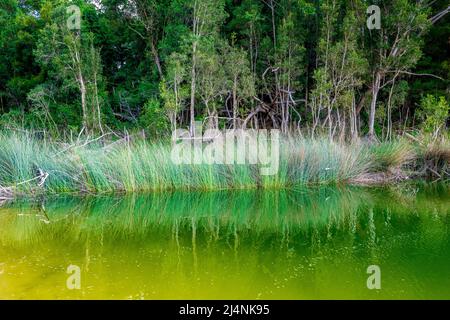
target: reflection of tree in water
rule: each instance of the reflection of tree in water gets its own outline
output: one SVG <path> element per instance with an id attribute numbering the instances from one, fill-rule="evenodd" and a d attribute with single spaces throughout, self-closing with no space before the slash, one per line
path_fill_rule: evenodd
<path id="1" fill-rule="evenodd" d="M 303 290 L 320 295 L 323 288 L 342 288 L 351 280 L 364 286 L 365 280 L 356 279 L 355 275 L 366 276 L 367 265 L 375 264 L 387 268 L 395 265 L 401 275 L 414 259 L 413 274 L 417 277 L 423 274 L 422 268 L 428 267 L 430 253 L 442 266 L 447 259 L 441 248 L 448 248 L 450 236 L 448 230 L 448 208 L 445 197 L 436 196 L 430 201 L 419 192 L 416 198 L 407 197 L 385 189 L 373 189 L 321 187 L 314 189 L 268 192 L 251 191 L 212 193 L 185 193 L 79 198 L 74 197 L 47 199 L 45 203 L 16 202 L 0 209 L 0 255 L 13 262 L 25 255 L 34 266 L 37 261 L 43 265 L 42 272 L 48 273 L 47 265 L 63 265 L 68 261 L 81 267 L 95 287 L 104 289 L 105 294 L 122 290 L 122 286 L 134 285 L 127 293 L 143 292 L 144 297 L 162 297 L 161 292 L 173 294 L 174 290 L 183 295 L 194 297 L 220 288 L 221 295 L 227 293 L 225 289 L 247 288 L 251 294 L 270 298 L 280 292 L 296 294 Z M 50 223 L 46 224 L 35 217 L 45 211 Z M 436 273 L 440 277 L 446 274 L 442 269 Z M 87 286 L 84 293 L 87 297 L 91 290 Z"/>

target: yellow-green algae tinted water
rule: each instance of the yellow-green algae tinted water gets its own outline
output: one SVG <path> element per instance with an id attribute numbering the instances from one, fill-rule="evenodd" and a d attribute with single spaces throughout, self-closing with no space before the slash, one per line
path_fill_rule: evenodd
<path id="1" fill-rule="evenodd" d="M 321 188 L 296 191 L 258 192 L 183 193 L 89 198 L 65 197 L 29 202 L 24 201 L 7 204 L 0 208 L 0 298 L 5 299 L 402 299 L 450 299 L 450 227 L 449 189 L 444 186 L 431 187 L 415 186 L 395 189 Z M 381 272 L 381 290 L 368 290 L 366 268 L 371 265 L 379 265 Z M 80 290 L 69 290 L 65 282 L 70 275 L 66 272 L 69 265 L 80 266 Z"/>

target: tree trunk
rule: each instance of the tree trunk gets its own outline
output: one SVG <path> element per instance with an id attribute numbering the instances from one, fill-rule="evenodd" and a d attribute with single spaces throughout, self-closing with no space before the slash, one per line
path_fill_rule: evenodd
<path id="1" fill-rule="evenodd" d="M 192 60 L 191 81 L 191 91 L 190 112 L 190 131 L 191 137 L 195 137 L 195 104 L 196 82 L 196 50 L 197 44 L 194 40 L 192 51 Z"/>
<path id="2" fill-rule="evenodd" d="M 97 71 L 94 71 L 94 79 L 95 101 L 97 110 L 98 118 L 98 123 L 99 129 L 102 135 L 104 134 L 103 128 L 102 125 L 102 121 L 100 105 L 98 95 L 97 75 Z"/>
<path id="3" fill-rule="evenodd" d="M 237 78 L 235 75 L 233 85 L 233 129 L 237 129 L 237 117 L 238 113 L 237 100 Z"/>
<path id="4" fill-rule="evenodd" d="M 81 97 L 81 102 L 82 110 L 83 116 L 82 114 L 83 121 L 83 125 L 89 132 L 88 120 L 86 106 L 86 89 L 83 76 L 81 72 L 81 70 L 79 70 L 79 74 L 78 77 L 80 89 Z"/>
<path id="5" fill-rule="evenodd" d="M 374 82 L 372 88 L 372 97 L 370 109 L 369 124 L 369 130 L 368 135 L 371 139 L 375 137 L 374 125 L 375 125 L 376 106 L 378 95 L 380 88 L 381 79 L 381 75 L 378 71 L 375 76 Z"/>
<path id="6" fill-rule="evenodd" d="M 276 51 L 277 41 L 276 31 L 275 14 L 275 4 L 274 0 L 271 0 L 269 6 L 271 10 L 272 28 L 273 38 L 273 42 L 274 48 Z"/>
<path id="7" fill-rule="evenodd" d="M 163 73 L 159 56 L 158 51 L 153 40 L 151 40 L 151 46 L 152 56 L 153 54 L 155 64 L 156 64 L 160 80 L 161 79 L 163 78 Z"/>
<path id="8" fill-rule="evenodd" d="M 78 82 L 79 87 L 81 96 L 82 118 L 82 124 L 86 131 L 90 130 L 89 126 L 88 119 L 86 104 L 86 87 L 81 66 L 83 65 L 81 60 L 80 53 L 77 48 L 75 44 L 76 39 L 74 39 L 73 46 L 68 45 L 68 48 L 71 52 L 72 58 L 74 65 L 74 69 L 77 70 L 75 74 L 76 81 Z"/>
<path id="9" fill-rule="evenodd" d="M 329 102 L 327 105 L 327 110 L 328 128 L 328 132 L 329 138 L 331 141 L 332 137 L 332 127 L 333 127 L 331 111 L 331 106 Z"/>

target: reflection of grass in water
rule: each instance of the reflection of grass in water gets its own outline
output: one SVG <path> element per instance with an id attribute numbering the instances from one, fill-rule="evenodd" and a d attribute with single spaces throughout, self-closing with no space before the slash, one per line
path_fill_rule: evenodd
<path id="1" fill-rule="evenodd" d="M 31 297 L 55 297 L 55 287 L 65 282 L 65 269 L 70 264 L 79 265 L 86 276 L 84 281 L 94 289 L 82 296 L 66 290 L 57 293 L 72 298 L 121 298 L 140 293 L 147 298 L 231 298 L 388 298 L 429 297 L 448 298 L 448 271 L 443 266 L 448 265 L 450 248 L 448 189 L 415 191 L 413 187 L 403 191 L 380 189 L 319 188 L 293 192 L 262 192 L 252 191 L 209 193 L 180 193 L 142 196 L 48 199 L 45 204 L 50 223 L 46 224 L 37 216 L 18 216 L 19 213 L 42 214 L 41 205 L 19 202 L 0 210 L 0 256 L 10 269 L 20 272 L 20 276 L 9 276 L 11 286 L 6 288 L 6 297 L 21 291 L 19 283 L 32 284 L 32 290 L 26 292 Z M 378 294 L 365 288 L 367 265 L 381 265 L 383 277 L 383 290 Z M 55 281 L 49 281 L 48 274 L 55 274 Z"/>
<path id="2" fill-rule="evenodd" d="M 395 192 L 389 192 L 385 190 L 373 191 L 355 188 L 338 189 L 329 187 L 287 192 L 276 191 L 272 192 L 244 191 L 236 192 L 152 194 L 148 195 L 120 197 L 70 198 L 62 198 L 47 201 L 45 211 L 51 223 L 47 223 L 41 208 L 25 202 L 0 210 L 1 230 L 0 240 L 4 242 L 75 241 L 88 237 L 98 239 L 137 239 L 158 234 L 165 238 L 169 234 L 182 236 L 191 234 L 195 230 L 197 237 L 211 237 L 217 239 L 232 236 L 238 233 L 240 237 L 259 239 L 270 237 L 293 239 L 297 236 L 308 239 L 334 236 L 341 233 L 370 233 L 369 223 L 376 223 L 367 214 L 372 211 L 382 212 L 382 218 L 388 212 L 411 214 L 412 209 L 416 211 L 429 212 L 430 208 L 419 207 L 420 203 Z M 445 204 L 436 199 L 436 211 L 444 215 L 448 214 Z"/>
<path id="3" fill-rule="evenodd" d="M 82 199 L 72 198 L 60 198 L 53 201 L 49 200 L 45 205 L 50 222 L 48 225 L 36 215 L 43 213 L 40 208 L 24 202 L 3 210 L 3 232 L 14 234 L 17 239 L 26 238 L 34 232 L 35 237 L 50 240 L 55 237 L 81 237 L 87 234 L 97 235 L 104 233 L 116 237 L 126 238 L 143 236 L 160 231 L 165 233 L 177 230 L 181 233 L 191 231 L 193 227 L 199 232 L 204 232 L 219 236 L 236 232 L 255 235 L 267 234 L 282 235 L 289 233 L 306 232 L 310 229 L 323 228 L 329 223 L 341 228 L 346 221 L 354 219 L 360 205 L 370 200 L 367 194 L 350 190 L 341 190 L 333 188 L 321 188 L 301 191 L 282 192 L 278 191 L 270 192 L 246 191 L 235 192 L 155 194 L 137 196 L 115 197 L 99 197 Z M 27 213 L 27 216 L 17 215 Z"/>

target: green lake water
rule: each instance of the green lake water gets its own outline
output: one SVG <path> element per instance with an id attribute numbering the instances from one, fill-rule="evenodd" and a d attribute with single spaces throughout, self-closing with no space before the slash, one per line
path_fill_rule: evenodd
<path id="1" fill-rule="evenodd" d="M 285 191 L 246 191 L 203 193 L 169 193 L 131 196 L 62 197 L 7 203 L 0 207 L 0 299 L 405 299 L 450 299 L 450 188 L 440 185 L 430 186 L 420 185 L 388 188 L 364 188 L 332 187 Z M 367 268 L 372 265 L 380 266 L 381 290 L 367 288 Z M 66 283 L 71 274 L 66 272 L 70 265 L 78 266 L 80 271 L 80 289 L 70 290 Z"/>

